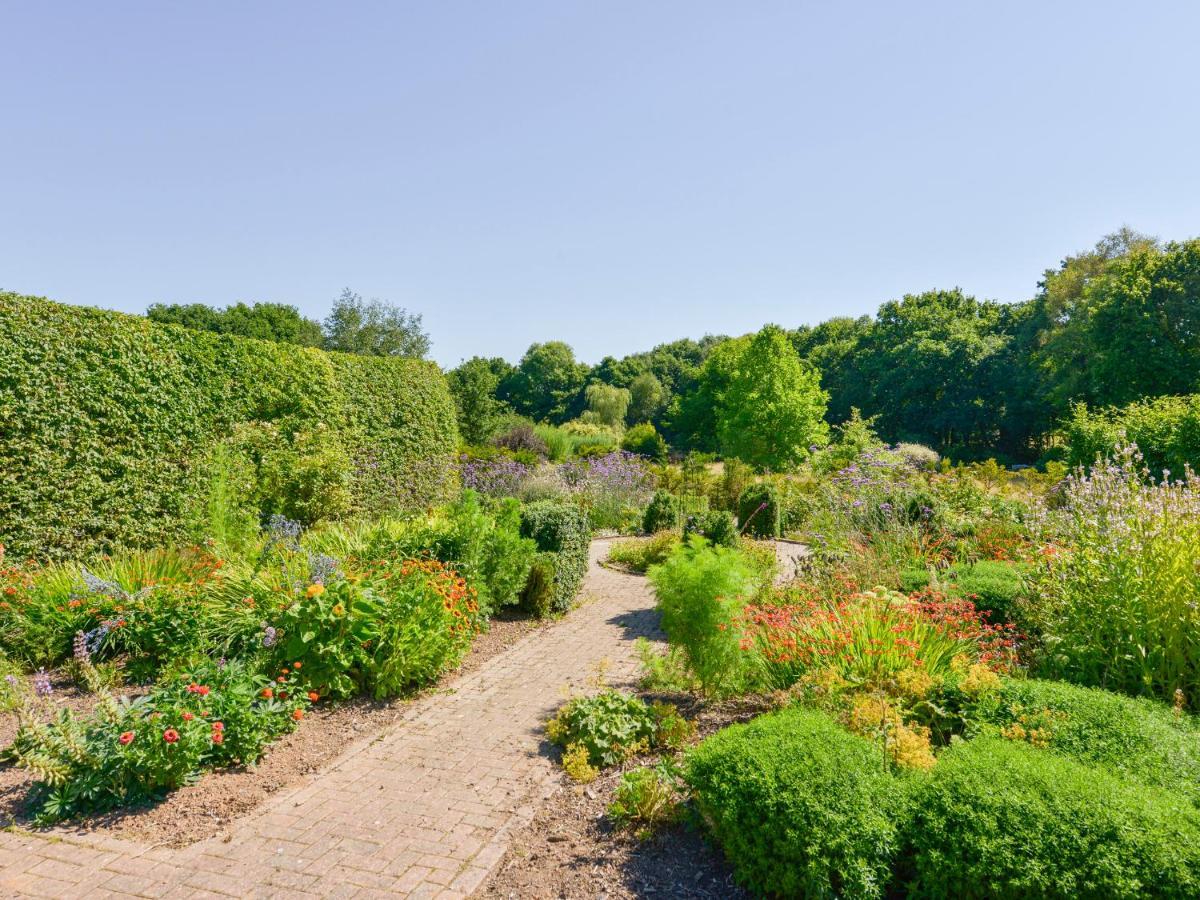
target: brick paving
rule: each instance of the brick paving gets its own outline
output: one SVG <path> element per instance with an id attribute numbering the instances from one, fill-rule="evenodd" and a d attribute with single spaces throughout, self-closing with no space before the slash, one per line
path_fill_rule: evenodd
<path id="1" fill-rule="evenodd" d="M 0 833 L 0 897 L 352 897 L 393 896 L 461 898 L 476 890 L 506 851 L 512 832 L 530 819 L 558 782 L 540 727 L 570 685 L 583 689 L 605 659 L 608 680 L 613 686 L 630 686 L 638 670 L 632 643 L 637 636 L 659 637 L 652 597 L 643 579 L 600 568 L 605 542 L 596 541 L 579 608 L 548 629 L 534 633 L 443 690 L 414 702 L 401 721 L 383 733 L 354 744 L 326 770 L 283 792 L 220 835 L 179 850 L 62 831 Z"/>

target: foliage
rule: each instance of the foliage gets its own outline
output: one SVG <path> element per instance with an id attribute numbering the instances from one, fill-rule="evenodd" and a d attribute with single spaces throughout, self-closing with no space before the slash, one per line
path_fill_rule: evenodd
<path id="1" fill-rule="evenodd" d="M 643 689 L 648 691 L 672 693 L 687 693 L 699 689 L 699 684 L 688 668 L 683 652 L 679 647 L 668 645 L 661 654 L 648 639 L 641 637 L 634 641 L 643 673 L 640 684 Z"/>
<path id="2" fill-rule="evenodd" d="M 616 387 L 596 381 L 585 388 L 584 395 L 586 409 L 581 416 L 582 421 L 602 425 L 617 432 L 623 430 L 627 413 L 631 400 L 631 395 L 628 389 Z"/>
<path id="3" fill-rule="evenodd" d="M 642 524 L 643 533 L 654 534 L 664 531 L 680 531 L 681 507 L 679 498 L 668 491 L 662 490 L 656 490 L 653 495 L 643 515 Z"/>
<path id="4" fill-rule="evenodd" d="M 939 762 L 933 776 L 915 794 L 909 836 L 912 849 L 916 896 L 1167 897 L 1194 897 L 1200 888 L 1200 812 L 1185 800 L 1025 744 L 993 738 L 980 738 L 953 746 Z"/>
<path id="5" fill-rule="evenodd" d="M 457 437 L 452 406 L 443 379 L 432 364 L 412 360 L 370 359 L 158 325 L 143 318 L 55 304 L 44 299 L 0 293 L 0 406 L 13 426 L 0 430 L 0 468 L 22 476 L 0 480 L 0 539 L 15 556 L 76 557 L 121 546 L 167 546 L 183 538 L 193 510 L 204 507 L 212 479 L 205 464 L 213 448 L 241 422 L 272 422 L 284 435 L 317 430 L 322 422 L 355 464 L 350 488 L 354 508 L 385 505 L 421 508 L 446 496 L 452 487 L 447 478 Z"/>
<path id="6" fill-rule="evenodd" d="M 661 380 L 651 372 L 642 372 L 629 383 L 630 399 L 628 419 L 633 424 L 650 424 L 662 408 L 666 397 L 666 392 Z"/>
<path id="7" fill-rule="evenodd" d="M 455 404 L 459 433 L 467 444 L 486 444 L 496 435 L 508 406 L 496 397 L 500 382 L 510 368 L 504 360 L 473 357 L 446 373 L 446 382 Z"/>
<path id="8" fill-rule="evenodd" d="M 545 442 L 537 432 L 532 424 L 522 422 L 516 424 L 496 437 L 493 442 L 496 446 L 515 453 L 526 452 L 534 454 L 539 457 L 546 457 L 549 453 Z"/>
<path id="9" fill-rule="evenodd" d="M 828 396 L 819 386 L 819 373 L 799 357 L 783 330 L 775 326 L 767 326 L 754 336 L 736 362 L 729 383 L 717 394 L 716 427 L 718 443 L 724 455 L 738 458 L 756 467 L 783 470 L 792 468 L 808 456 L 810 447 L 825 443 L 827 431 L 824 417 Z"/>
<path id="10" fill-rule="evenodd" d="M 267 680 L 238 665 L 220 667 L 208 664 L 197 670 L 167 681 L 135 701 L 103 695 L 91 718 L 81 719 L 65 708 L 47 722 L 47 684 L 25 699 L 19 714 L 20 725 L 11 752 L 18 765 L 31 771 L 37 780 L 30 794 L 40 824 L 156 798 L 195 779 L 203 768 L 256 761 L 269 741 L 294 727 L 309 700 L 302 692 L 293 691 L 290 700 L 263 694 Z M 292 669 L 282 678 L 282 686 L 290 688 L 295 680 Z"/>
<path id="11" fill-rule="evenodd" d="M 324 337 L 319 323 L 303 318 L 294 306 L 276 303 L 254 303 L 251 307 L 244 303 L 237 303 L 222 310 L 199 304 L 158 304 L 150 305 L 146 314 L 151 321 L 162 324 L 173 324 L 197 330 L 204 330 L 217 333 L 312 347 L 323 347 Z"/>
<path id="12" fill-rule="evenodd" d="M 430 344 L 428 335 L 422 329 L 422 315 L 408 313 L 405 309 L 378 299 L 365 300 L 347 287 L 334 303 L 331 312 L 325 321 L 326 349 L 356 354 L 421 359 L 428 353 Z"/>
<path id="13" fill-rule="evenodd" d="M 1193 716 L 1146 698 L 1132 698 L 1098 689 L 1051 681 L 1005 678 L 1001 690 L 981 696 L 972 703 L 969 715 L 969 733 L 999 735 L 1011 740 L 1027 742 L 1130 780 L 1156 786 L 1189 799 L 1200 807 L 1200 727 Z"/>
<path id="14" fill-rule="evenodd" d="M 677 820 L 680 812 L 678 785 L 679 776 L 678 767 L 667 761 L 663 761 L 652 767 L 642 767 L 624 774 L 616 789 L 614 799 L 608 808 L 608 816 L 618 828 L 628 828 L 638 826 L 640 836 L 647 836 L 659 825 Z"/>
<path id="15" fill-rule="evenodd" d="M 702 743 L 688 758 L 686 776 L 702 815 L 744 885 L 757 893 L 784 896 L 824 897 L 881 897 L 888 887 L 892 857 L 897 852 L 907 808 L 906 784 L 892 775 L 885 760 L 869 741 L 846 732 L 822 713 L 794 708 L 722 730 Z"/>
<path id="16" fill-rule="evenodd" d="M 540 501 L 528 504 L 521 510 L 521 536 L 534 540 L 540 552 L 542 564 L 549 563 L 553 568 L 553 584 L 551 592 L 550 611 L 561 612 L 569 608 L 581 584 L 587 569 L 591 530 L 587 517 L 575 505 L 553 501 Z"/>
<path id="17" fill-rule="evenodd" d="M 579 409 L 579 394 L 585 382 L 587 367 L 577 362 L 570 347 L 559 340 L 530 346 L 515 370 L 502 381 L 499 398 L 507 401 L 519 412 L 539 421 L 547 420 L 557 424 L 566 421 Z"/>
<path id="18" fill-rule="evenodd" d="M 689 516 L 684 527 L 684 536 L 698 534 L 713 544 L 726 547 L 735 548 L 740 544 L 740 535 L 735 520 L 731 514 L 723 510 L 715 510 L 701 515 Z"/>
<path id="19" fill-rule="evenodd" d="M 761 586 L 762 572 L 741 552 L 727 548 L 711 546 L 701 539 L 694 537 L 663 563 L 648 570 L 648 576 L 655 590 L 663 627 L 672 645 L 682 647 L 689 665 L 706 692 L 717 694 L 735 692 L 746 685 L 750 672 L 735 628 L 745 606 Z"/>
<path id="20" fill-rule="evenodd" d="M 738 498 L 738 517 L 741 527 L 741 532 L 764 538 L 781 538 L 781 511 L 775 488 L 767 483 L 755 483 L 748 486 Z"/>
<path id="21" fill-rule="evenodd" d="M 936 572 L 932 580 L 928 569 L 912 570 L 902 573 L 901 588 L 907 592 L 916 592 L 931 586 L 948 596 L 971 601 L 977 610 L 987 614 L 989 623 L 1023 622 L 1029 591 L 1027 580 L 1032 571 L 1032 566 L 1025 563 L 985 559 Z"/>
<path id="22" fill-rule="evenodd" d="M 1200 468 L 1200 393 L 1184 396 L 1164 396 L 1144 399 L 1122 407 L 1109 407 L 1091 412 L 1082 402 L 1074 406 L 1064 429 L 1068 452 L 1066 461 L 1071 467 L 1090 466 L 1099 458 L 1110 458 L 1119 454 L 1121 447 L 1132 442 L 1137 446 L 1152 477 L 1156 479 L 1182 476 L 1186 470 Z"/>
<path id="23" fill-rule="evenodd" d="M 690 735 L 690 727 L 670 704 L 651 706 L 633 695 L 611 690 L 607 690 L 594 695 L 576 698 L 565 704 L 547 724 L 546 733 L 550 740 L 563 747 L 584 747 L 591 765 L 602 767 L 612 766 L 653 748 L 667 746 L 679 748 L 682 736 Z"/>
<path id="24" fill-rule="evenodd" d="M 646 537 L 635 537 L 614 542 L 610 545 L 607 560 L 637 573 L 644 573 L 652 566 L 664 562 L 680 544 L 679 535 L 673 531 L 661 531 Z"/>
<path id="25" fill-rule="evenodd" d="M 666 442 L 658 433 L 653 424 L 646 422 L 631 427 L 623 437 L 621 443 L 621 449 L 646 458 L 652 461 L 661 463 L 666 462 L 668 454 L 668 447 Z"/>
<path id="26" fill-rule="evenodd" d="M 1190 474 L 1183 482 L 1148 484 L 1135 448 L 1128 447 L 1114 460 L 1098 464 L 1089 474 L 1076 473 L 1067 480 L 1061 507 L 1047 525 L 1049 542 L 1043 550 L 1043 561 L 1032 586 L 1037 599 L 1030 616 L 1043 638 L 1037 669 L 1046 675 L 1134 694 L 1149 694 L 1170 701 L 1178 689 L 1188 697 L 1200 697 L 1200 481 Z"/>

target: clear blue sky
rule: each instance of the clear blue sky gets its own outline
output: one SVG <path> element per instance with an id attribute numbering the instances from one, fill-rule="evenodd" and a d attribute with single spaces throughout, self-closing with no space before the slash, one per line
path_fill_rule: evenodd
<path id="1" fill-rule="evenodd" d="M 135 312 L 154 302 L 283 301 L 321 319 L 343 286 L 421 311 L 443 365 L 477 354 L 518 357 L 532 340 L 567 339 L 589 363 L 683 336 L 746 332 L 770 320 L 789 326 L 868 311 L 907 292 L 957 285 L 978 296 L 1017 301 L 1031 295 L 1042 270 L 1124 224 L 1170 239 L 1200 235 L 1200 2 L 859 3 L 548 0 L 544 2 L 42 2 L 3 0 L 0 9 L 0 288 Z"/>

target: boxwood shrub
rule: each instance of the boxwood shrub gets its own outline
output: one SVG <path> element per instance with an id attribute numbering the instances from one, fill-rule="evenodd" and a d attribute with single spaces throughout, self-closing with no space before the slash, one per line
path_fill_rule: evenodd
<path id="1" fill-rule="evenodd" d="M 756 483 L 748 486 L 738 498 L 738 519 L 742 533 L 763 538 L 779 538 L 782 533 L 781 509 L 776 491 L 771 485 L 764 483 Z"/>
<path id="2" fill-rule="evenodd" d="M 564 611 L 569 608 L 587 571 L 591 531 L 588 516 L 573 504 L 551 499 L 527 504 L 521 511 L 521 535 L 536 542 L 540 554 L 531 572 L 523 600 L 526 607 L 539 614 Z M 553 569 L 553 584 L 549 588 L 548 609 L 538 609 L 545 606 L 547 568 Z"/>
<path id="3" fill-rule="evenodd" d="M 397 502 L 419 508 L 442 499 L 453 490 L 452 464 L 457 435 L 454 409 L 443 377 L 434 364 L 422 361 L 356 356 L 185 329 L 119 313 L 70 306 L 8 292 L 0 293 L 0 403 L 5 425 L 0 431 L 0 540 L 14 556 L 75 557 L 120 546 L 169 545 L 186 536 L 188 517 L 206 504 L 210 483 L 209 462 L 216 449 L 240 424 L 267 423 L 286 441 L 303 432 L 316 444 L 333 446 L 348 459 L 348 513 Z"/>
<path id="4" fill-rule="evenodd" d="M 910 895 L 926 897 L 1194 897 L 1200 895 L 1200 811 L 1183 798 L 1030 745 L 1005 739 L 982 737 L 953 746 L 942 756 L 931 778 L 916 791 L 909 833 L 915 878 Z"/>
<path id="5" fill-rule="evenodd" d="M 1035 741 L 1060 754 L 1151 785 L 1167 788 L 1200 805 L 1200 728 L 1192 715 L 1176 713 L 1163 703 L 1144 698 L 1132 698 L 1099 689 L 1058 682 L 1029 679 L 1006 679 L 1000 692 L 977 701 L 969 715 L 969 733 L 987 735 L 1001 732 Z"/>
<path id="6" fill-rule="evenodd" d="M 681 502 L 679 497 L 665 490 L 656 490 L 643 515 L 642 529 L 645 534 L 653 534 L 663 531 L 679 531 L 681 516 Z"/>
<path id="7" fill-rule="evenodd" d="M 778 896 L 823 898 L 883 896 L 891 876 L 891 866 L 908 806 L 908 783 L 890 774 L 882 753 L 866 739 L 850 734 L 821 712 L 793 708 L 725 729 L 704 741 L 688 758 L 686 772 L 698 809 L 744 885 L 756 893 Z"/>

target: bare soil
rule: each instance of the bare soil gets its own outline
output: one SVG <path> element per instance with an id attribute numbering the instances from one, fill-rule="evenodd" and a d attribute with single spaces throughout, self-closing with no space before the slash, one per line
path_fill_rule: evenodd
<path id="1" fill-rule="evenodd" d="M 329 766 L 348 746 L 362 737 L 380 733 L 398 721 L 415 696 L 382 701 L 358 698 L 335 706 L 316 705 L 295 730 L 272 745 L 256 766 L 231 768 L 205 773 L 197 783 L 174 791 L 157 804 L 133 807 L 62 824 L 57 829 L 80 833 L 100 832 L 109 836 L 161 846 L 182 847 L 223 832 L 232 822 L 250 812 L 275 793 Z M 422 693 L 444 689 L 461 676 L 472 671 L 545 624 L 506 613 L 492 620 L 490 630 L 478 636 L 461 666 Z M 26 770 L 0 763 L 0 826 L 32 827 L 25 797 L 34 780 Z M 82 713 L 94 706 L 94 697 L 78 690 L 65 674 L 52 673 L 54 706 Z M 0 716 L 0 747 L 10 744 L 17 730 L 16 715 L 6 712 Z"/>
<path id="2" fill-rule="evenodd" d="M 594 782 L 580 786 L 561 774 L 561 786 L 524 829 L 515 835 L 509 851 L 477 896 L 494 900 L 520 898 L 608 898 L 612 900 L 653 897 L 674 898 L 720 898 L 732 900 L 749 896 L 734 882 L 732 872 L 719 850 L 710 845 L 685 814 L 684 823 L 663 827 L 644 839 L 629 831 L 616 830 L 606 815 L 624 771 L 657 762 L 659 756 L 641 756 L 618 768 L 607 770 Z M 675 703 L 697 726 L 697 740 L 728 725 L 753 718 L 770 708 L 765 700 L 754 698 L 728 703 L 705 703 L 684 695 L 656 695 L 645 699 L 664 699 Z"/>

